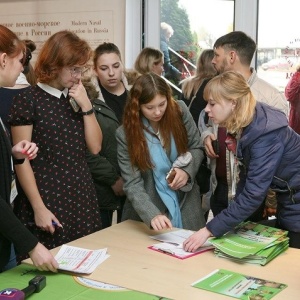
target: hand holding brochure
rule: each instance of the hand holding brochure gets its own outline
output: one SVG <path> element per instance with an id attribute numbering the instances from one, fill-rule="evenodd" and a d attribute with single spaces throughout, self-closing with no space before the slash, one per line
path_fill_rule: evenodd
<path id="1" fill-rule="evenodd" d="M 90 274 L 104 261 L 110 256 L 107 253 L 107 249 L 92 250 L 75 247 L 64 245 L 63 244 L 61 248 L 55 257 L 59 265 L 60 270 L 70 271 L 76 273 Z"/>
<path id="2" fill-rule="evenodd" d="M 188 252 L 183 249 L 183 242 L 190 236 L 195 232 L 189 230 L 179 229 L 181 230 L 172 231 L 167 233 L 151 236 L 149 237 L 162 242 L 162 243 L 155 244 L 148 247 L 150 249 L 164 253 L 180 259 L 184 259 L 209 250 L 214 249 L 214 246 L 208 241 L 203 245 L 195 252 Z"/>

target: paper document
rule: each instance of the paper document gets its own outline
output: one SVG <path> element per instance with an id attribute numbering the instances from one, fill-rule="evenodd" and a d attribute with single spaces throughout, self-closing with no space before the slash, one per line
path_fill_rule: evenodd
<path id="1" fill-rule="evenodd" d="M 215 248 L 208 240 L 198 249 L 194 252 L 188 252 L 183 249 L 183 242 L 190 236 L 194 233 L 194 231 L 181 229 L 180 230 L 172 231 L 166 233 L 150 236 L 150 238 L 163 242 L 161 243 L 155 244 L 148 247 L 150 249 L 158 251 L 172 256 L 177 258 L 184 259 L 209 250 Z"/>
<path id="2" fill-rule="evenodd" d="M 63 244 L 61 248 L 55 257 L 59 265 L 59 269 L 73 272 L 78 273 L 90 274 L 104 261 L 110 256 L 107 253 L 107 248 L 104 249 L 92 250 L 64 245 Z"/>
<path id="3" fill-rule="evenodd" d="M 163 242 L 167 243 L 171 243 L 177 245 L 182 246 L 184 241 L 194 233 L 196 233 L 194 231 L 182 229 L 177 230 L 165 233 L 152 236 L 150 236 L 150 238 Z M 202 247 L 211 246 L 211 244 L 208 239 L 202 246 Z"/>
<path id="4" fill-rule="evenodd" d="M 215 248 L 214 247 L 213 245 L 205 246 L 206 247 L 201 246 L 199 249 L 194 252 L 188 252 L 183 249 L 182 245 L 177 245 L 170 243 L 157 243 L 147 248 L 170 255 L 177 258 L 182 259 L 188 258 L 207 251 Z"/>

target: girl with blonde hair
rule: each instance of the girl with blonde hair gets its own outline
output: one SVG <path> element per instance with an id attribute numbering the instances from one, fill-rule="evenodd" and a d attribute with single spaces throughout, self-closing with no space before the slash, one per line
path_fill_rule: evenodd
<path id="1" fill-rule="evenodd" d="M 196 124 L 198 125 L 199 116 L 202 110 L 205 108 L 206 104 L 205 100 L 203 98 L 203 92 L 206 85 L 212 77 L 216 76 L 216 71 L 213 66 L 211 62 L 214 56 L 214 52 L 213 49 L 204 49 L 201 53 L 197 61 L 197 65 L 196 74 L 193 76 L 185 79 L 181 82 L 182 88 L 182 99 L 186 104 L 188 106 Z"/>
<path id="2" fill-rule="evenodd" d="M 139 72 L 141 74 L 145 74 L 149 72 L 151 72 L 155 73 L 160 76 L 162 75 L 164 70 L 163 66 L 164 62 L 163 58 L 163 54 L 160 50 L 153 48 L 149 47 L 145 47 L 139 54 L 136 59 L 134 66 L 135 70 Z"/>
<path id="3" fill-rule="evenodd" d="M 300 136 L 288 126 L 287 118 L 283 112 L 264 103 L 255 100 L 248 84 L 245 79 L 240 73 L 229 71 L 216 76 L 208 83 L 204 91 L 204 97 L 207 101 L 206 111 L 209 117 L 214 123 L 225 127 L 228 133 L 225 144 L 230 153 L 234 156 L 235 164 L 239 166 L 239 179 L 236 189 L 235 198 L 228 207 L 215 216 L 206 226 L 193 235 L 184 242 L 184 248 L 188 251 L 194 251 L 199 247 L 211 236 L 220 237 L 253 214 L 264 201 L 269 188 L 276 192 L 277 200 L 277 212 L 276 227 L 288 231 L 290 247 L 300 248 L 300 159 L 299 155 L 300 141 Z M 234 166 L 231 176 L 236 177 L 237 167 Z"/>

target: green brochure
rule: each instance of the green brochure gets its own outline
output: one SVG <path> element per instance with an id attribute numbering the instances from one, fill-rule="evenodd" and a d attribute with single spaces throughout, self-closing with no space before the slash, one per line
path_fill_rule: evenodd
<path id="1" fill-rule="evenodd" d="M 244 222 L 236 227 L 234 231 L 230 232 L 219 238 L 212 238 L 208 241 L 215 246 L 215 255 L 222 257 L 226 257 L 233 260 L 238 260 L 242 262 L 251 262 L 258 263 L 263 265 L 287 249 L 289 240 L 287 236 L 287 231 L 252 222 Z M 261 263 L 257 261 L 261 259 Z"/>
<path id="2" fill-rule="evenodd" d="M 197 288 L 202 289 L 216 293 L 233 297 L 234 298 L 246 300 L 267 300 L 272 298 L 288 286 L 285 284 L 279 283 L 268 280 L 261 279 L 245 275 L 222 269 L 218 269 L 203 278 L 192 284 L 192 286 Z"/>

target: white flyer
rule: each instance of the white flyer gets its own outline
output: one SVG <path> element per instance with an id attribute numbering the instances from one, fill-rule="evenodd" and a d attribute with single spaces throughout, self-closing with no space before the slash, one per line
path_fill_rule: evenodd
<path id="1" fill-rule="evenodd" d="M 90 274 L 103 262 L 110 256 L 107 253 L 107 248 L 103 249 L 93 250 L 76 247 L 66 245 L 62 245 L 59 251 L 55 257 L 59 265 L 59 269 L 76 273 Z"/>
<path id="2" fill-rule="evenodd" d="M 178 229 L 180 230 L 176 230 L 160 234 L 156 235 L 150 236 L 150 238 L 166 243 L 169 243 L 177 245 L 181 247 L 182 247 L 184 241 L 194 233 L 196 232 L 194 231 L 183 229 Z M 201 247 L 206 247 L 211 246 L 211 244 L 208 239 Z"/>

